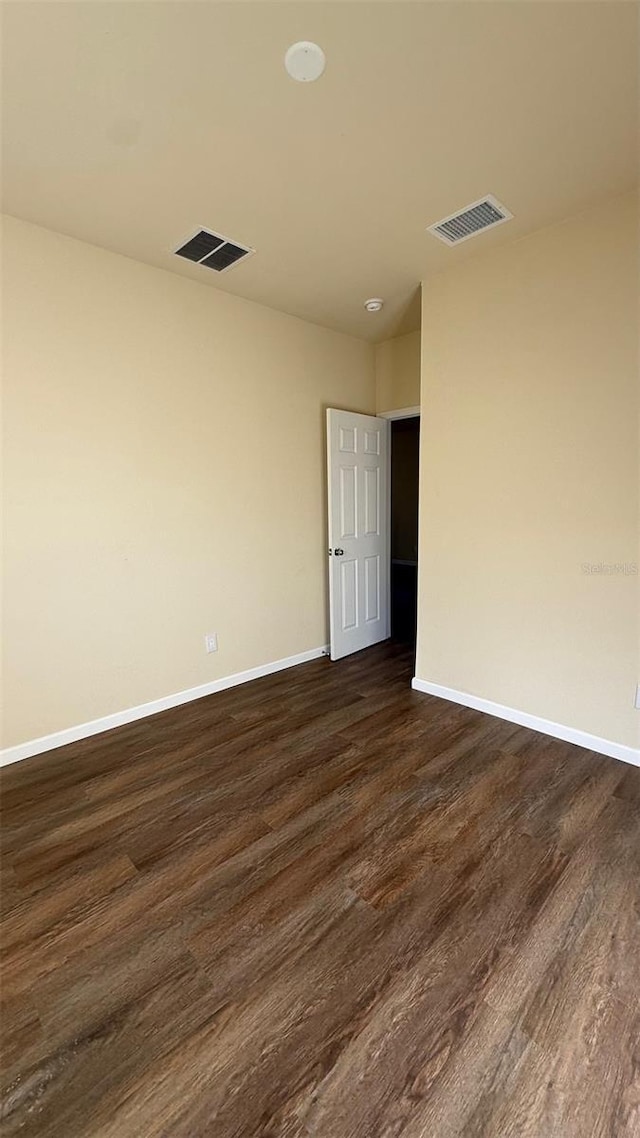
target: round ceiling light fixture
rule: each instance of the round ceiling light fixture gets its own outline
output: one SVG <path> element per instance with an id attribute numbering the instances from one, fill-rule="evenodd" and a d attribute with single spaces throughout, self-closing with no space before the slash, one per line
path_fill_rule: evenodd
<path id="1" fill-rule="evenodd" d="M 312 82 L 316 80 L 323 74 L 326 64 L 326 57 L 319 45 L 309 41 L 299 41 L 289 47 L 284 58 L 286 70 L 292 79 L 301 82 Z"/>
<path id="2" fill-rule="evenodd" d="M 380 312 L 383 307 L 384 301 L 380 298 L 371 298 L 364 302 L 365 309 L 369 312 L 374 313 Z"/>

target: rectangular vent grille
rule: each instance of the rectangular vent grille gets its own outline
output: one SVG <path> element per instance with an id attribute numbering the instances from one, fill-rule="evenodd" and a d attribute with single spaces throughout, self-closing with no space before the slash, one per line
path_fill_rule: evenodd
<path id="1" fill-rule="evenodd" d="M 218 234 L 201 228 L 185 243 L 175 250 L 175 254 L 188 260 L 219 272 L 225 271 L 241 260 L 251 255 L 255 250 L 249 247 L 245 247 Z"/>
<path id="2" fill-rule="evenodd" d="M 492 195 L 488 195 L 463 210 L 444 219 L 428 227 L 428 231 L 448 245 L 458 244 L 474 236 L 478 233 L 512 219 L 513 215 Z"/>

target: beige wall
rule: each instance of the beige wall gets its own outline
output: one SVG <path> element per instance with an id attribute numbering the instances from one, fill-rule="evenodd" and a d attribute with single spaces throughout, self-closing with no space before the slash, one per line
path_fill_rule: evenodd
<path id="1" fill-rule="evenodd" d="M 422 335 L 422 408 L 418 676 L 627 745 L 637 745 L 640 713 L 632 708 L 638 673 L 638 576 L 583 573 L 582 564 L 638 562 L 638 217 L 635 197 L 627 196 L 459 266 L 424 285 Z"/>
<path id="2" fill-rule="evenodd" d="M 324 644 L 327 638 L 325 592 L 324 406 L 331 403 L 370 413 L 375 407 L 373 348 L 364 343 L 33 226 L 7 218 L 5 233 L 4 322 L 5 423 L 5 745 L 11 745 Z M 203 637 L 207 631 L 218 631 L 220 652 L 206 656 Z"/>
<path id="3" fill-rule="evenodd" d="M 420 402 L 420 331 L 416 331 L 376 344 L 375 355 L 376 385 L 376 409 L 377 413 L 417 406 Z"/>

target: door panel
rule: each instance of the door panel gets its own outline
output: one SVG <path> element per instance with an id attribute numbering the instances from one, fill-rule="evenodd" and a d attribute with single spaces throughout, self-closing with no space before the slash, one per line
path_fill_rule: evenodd
<path id="1" fill-rule="evenodd" d="M 389 595 L 388 504 L 389 481 L 388 467 L 389 425 L 385 419 L 329 409 L 327 416 L 329 507 L 331 659 L 336 659 L 387 638 L 389 634 Z"/>
<path id="2" fill-rule="evenodd" d="M 369 454 L 380 455 L 380 436 L 379 431 L 364 430 L 364 450 L 365 454 Z"/>
<path id="3" fill-rule="evenodd" d="M 365 622 L 378 621 L 380 617 L 380 555 L 376 554 L 365 557 Z"/>
<path id="4" fill-rule="evenodd" d="M 356 466 L 340 466 L 339 470 L 340 488 L 340 519 L 337 536 L 340 540 L 357 536 L 356 526 L 357 506 L 357 489 Z"/>
<path id="5" fill-rule="evenodd" d="M 365 505 L 364 512 L 364 536 L 380 536 L 380 498 L 379 494 L 380 476 L 380 468 L 365 467 L 364 472 Z"/>
<path id="6" fill-rule="evenodd" d="M 357 564 L 355 560 L 346 560 L 342 559 L 339 564 L 341 599 L 341 608 L 342 618 L 340 632 L 346 632 L 357 627 L 358 593 Z"/>

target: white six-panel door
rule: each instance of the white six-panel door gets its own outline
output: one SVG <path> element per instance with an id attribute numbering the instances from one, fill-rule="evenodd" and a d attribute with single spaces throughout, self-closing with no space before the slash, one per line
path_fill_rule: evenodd
<path id="1" fill-rule="evenodd" d="M 389 504 L 388 467 L 389 423 L 384 419 L 355 413 L 329 409 L 327 413 L 329 538 L 330 623 L 331 659 L 335 660 L 387 638 L 390 632 L 388 518 Z"/>

